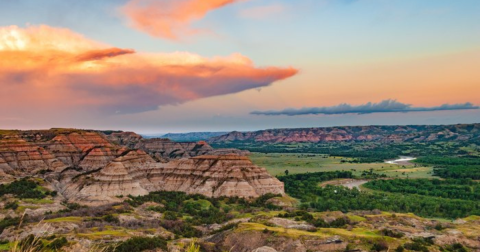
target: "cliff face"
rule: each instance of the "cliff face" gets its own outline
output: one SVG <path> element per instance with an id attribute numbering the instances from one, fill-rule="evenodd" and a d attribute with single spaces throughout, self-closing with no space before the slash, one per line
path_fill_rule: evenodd
<path id="1" fill-rule="evenodd" d="M 203 155 L 216 155 L 237 154 L 242 156 L 250 154 L 247 151 L 243 151 L 236 149 L 214 149 L 209 144 L 204 141 L 194 142 L 176 142 L 163 138 L 154 138 L 146 139 L 136 133 L 130 132 L 117 132 L 106 136 L 110 141 L 131 149 L 140 149 L 144 151 L 154 158 L 156 161 L 165 162 L 175 159 L 193 157 Z"/>
<path id="2" fill-rule="evenodd" d="M 268 174 L 265 169 L 253 165 L 247 157 L 227 153 L 241 152 L 233 149 L 215 150 L 205 142 L 191 143 L 177 143 L 163 139 L 144 139 L 133 133 L 117 136 L 115 141 L 109 141 L 104 134 L 93 131 L 65 130 L 57 131 L 17 132 L 0 136 L 0 175 L 15 177 L 36 176 L 45 178 L 66 199 L 87 204 L 101 204 L 121 200 L 116 196 L 125 195 L 143 195 L 153 191 L 163 190 L 202 194 L 212 197 L 224 196 L 257 197 L 266 193 L 284 194 L 283 183 Z M 126 147 L 134 145 L 135 151 Z M 202 156 L 213 153 L 222 155 Z"/>
<path id="3" fill-rule="evenodd" d="M 175 160 L 163 165 L 162 169 L 152 171 L 152 179 L 154 188 L 146 188 L 152 191 L 158 190 L 173 191 L 183 191 L 187 193 L 199 193 L 210 197 L 229 196 L 237 196 L 246 198 L 259 196 L 267 193 L 280 194 L 284 193 L 283 183 L 270 175 L 266 170 L 255 165 L 246 157 L 233 154 L 222 156 L 200 156 L 188 159 Z"/>
<path id="4" fill-rule="evenodd" d="M 205 142 L 200 142 L 196 143 L 192 142 L 179 143 L 166 139 L 145 139 L 135 145 L 135 149 L 139 149 L 143 150 L 149 154 L 153 157 L 160 161 L 166 161 L 174 159 L 182 158 L 186 158 L 193 157 L 206 154 L 214 150 L 213 148 Z"/>
<path id="5" fill-rule="evenodd" d="M 290 129 L 276 129 L 251 132 L 232 132 L 221 136 L 210 138 L 209 143 L 221 143 L 241 141 L 277 143 L 292 143 L 309 142 L 313 143 L 324 142 L 355 141 L 399 142 L 435 141 L 445 139 L 452 141 L 463 141 L 480 137 L 480 124 L 471 124 L 469 125 L 438 125 L 416 126 L 358 126 L 318 128 Z"/>
<path id="6" fill-rule="evenodd" d="M 64 186 L 64 193 L 70 199 L 87 204 L 99 204 L 114 201 L 120 196 L 131 195 L 135 196 L 148 194 L 153 191 L 179 191 L 191 194 L 202 194 L 210 197 L 233 196 L 248 198 L 254 198 L 267 193 L 284 194 L 283 183 L 268 174 L 266 170 L 252 164 L 248 158 L 234 155 L 222 156 L 203 156 L 187 159 L 174 160 L 168 163 L 158 163 L 143 151 L 139 150 L 130 152 L 124 156 L 115 159 L 104 168 L 97 172 L 80 176 Z"/>
<path id="7" fill-rule="evenodd" d="M 70 167 L 88 170 L 97 169 L 105 165 L 116 156 L 119 147 L 115 146 L 99 134 L 95 132 L 82 132 L 80 133 L 75 132 L 67 134 L 61 134 L 56 136 L 52 140 L 45 144 L 47 150 L 51 153 L 55 155 L 55 157 Z"/>
<path id="8" fill-rule="evenodd" d="M 60 161 L 53 155 L 43 148 L 34 144 L 29 143 L 24 140 L 14 136 L 13 138 L 0 140 L 0 172 L 12 175 L 32 174 L 47 170 L 56 171 L 60 171 L 66 168 L 68 166 Z"/>

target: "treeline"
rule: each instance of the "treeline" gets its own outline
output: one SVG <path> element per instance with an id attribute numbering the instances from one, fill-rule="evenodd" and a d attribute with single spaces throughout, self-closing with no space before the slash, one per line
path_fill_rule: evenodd
<path id="1" fill-rule="evenodd" d="M 453 180 L 440 180 L 436 179 L 432 180 L 424 179 L 396 179 L 392 180 L 377 180 L 371 181 L 363 185 L 364 186 L 370 189 L 403 194 L 415 194 L 445 198 L 469 200 L 480 200 L 480 184 L 469 179 Z"/>
<path id="2" fill-rule="evenodd" d="M 480 204 L 476 201 L 458 200 L 407 194 L 403 195 L 398 193 L 388 193 L 368 192 L 360 191 L 356 188 L 350 189 L 344 187 L 330 186 L 323 188 L 317 188 L 315 191 L 317 199 L 303 205 L 304 208 L 311 208 L 317 211 L 340 211 L 345 212 L 357 210 L 377 210 L 409 213 L 413 213 L 419 216 L 426 217 L 432 217 L 449 218 L 451 219 L 465 217 L 471 215 L 480 215 Z"/>
<path id="3" fill-rule="evenodd" d="M 461 157 L 438 156 L 434 156 L 431 155 L 427 156 L 420 157 L 416 160 L 415 160 L 417 163 L 428 164 L 447 167 L 445 166 L 468 166 L 475 165 L 480 166 L 480 157 L 471 156 Z"/>
<path id="4" fill-rule="evenodd" d="M 425 156 L 417 159 L 416 162 L 421 164 L 434 166 L 434 175 L 444 178 L 461 179 L 472 179 L 476 180 L 480 179 L 480 157 L 472 156 L 455 157 L 447 156 Z"/>
<path id="5" fill-rule="evenodd" d="M 313 200 L 317 197 L 316 190 L 321 182 L 342 178 L 353 178 L 353 175 L 351 171 L 335 171 L 331 172 L 320 172 L 310 173 L 296 174 L 285 176 L 281 176 L 277 178 L 284 183 L 286 193 L 293 197 L 298 198 L 303 200 L 301 201 L 309 201 Z"/>
<path id="6" fill-rule="evenodd" d="M 382 162 L 385 160 L 397 158 L 399 156 L 405 155 L 418 157 L 423 156 L 434 156 L 463 155 L 465 151 L 460 148 L 469 145 L 469 142 L 450 142 L 446 141 L 428 142 L 404 142 L 398 143 L 366 142 L 340 142 L 318 143 L 279 144 L 248 141 L 236 141 L 238 142 L 220 143 L 213 143 L 212 146 L 216 148 L 235 148 L 247 150 L 252 152 L 269 153 L 307 153 L 324 154 L 332 156 L 341 156 L 355 159 L 351 162 L 362 163 L 367 163 Z"/>
<path id="7" fill-rule="evenodd" d="M 284 176 L 278 178 L 285 183 L 285 189 L 288 194 L 301 200 L 303 209 L 312 209 L 318 211 L 338 211 L 347 212 L 357 210 L 378 210 L 408 213 L 411 212 L 420 216 L 427 217 L 456 218 L 480 214 L 480 203 L 476 200 L 464 200 L 418 195 L 400 192 L 393 193 L 373 192 L 368 192 L 360 191 L 356 188 L 350 189 L 343 187 L 326 186 L 325 188 L 319 187 L 319 182 L 331 180 L 337 178 L 353 178 L 351 172 L 326 172 L 299 174 Z M 475 198 L 475 195 L 464 193 L 464 194 Z M 407 186 L 410 180 L 405 180 Z M 389 182 L 375 182 L 380 184 Z M 453 189 L 450 194 L 454 195 Z M 392 188 L 389 190 L 396 190 Z"/>
<path id="8" fill-rule="evenodd" d="M 245 150 L 252 152 L 267 153 L 308 153 L 323 154 L 333 156 L 340 156 L 344 157 L 355 158 L 355 162 L 362 163 L 367 163 L 382 162 L 385 160 L 395 158 L 402 154 L 402 150 L 395 148 L 387 148 L 379 147 L 371 148 L 371 146 L 366 147 L 367 144 L 361 143 L 331 143 L 327 144 L 321 143 L 304 143 L 296 145 L 268 144 L 270 143 L 240 142 L 233 142 L 234 143 L 211 144 L 215 148 L 235 148 Z M 365 145 L 365 150 L 362 149 Z"/>

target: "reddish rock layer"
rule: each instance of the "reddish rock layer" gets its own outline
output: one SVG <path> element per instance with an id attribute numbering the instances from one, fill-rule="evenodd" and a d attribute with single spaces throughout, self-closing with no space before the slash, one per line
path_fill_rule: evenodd
<path id="1" fill-rule="evenodd" d="M 92 204 L 102 204 L 117 200 L 119 195 L 144 195 L 157 190 L 180 191 L 192 194 L 198 193 L 213 197 L 224 196 L 257 197 L 266 193 L 283 193 L 283 184 L 268 174 L 265 169 L 253 165 L 248 158 L 240 156 L 209 156 L 191 157 L 210 153 L 230 153 L 236 150 L 215 150 L 205 142 L 193 143 L 178 143 L 162 139 L 142 139 L 132 132 L 121 135 L 128 138 L 115 140 L 124 144 L 129 141 L 138 142 L 134 145 L 140 150 L 131 150 L 124 146 L 118 145 L 107 140 L 104 134 L 95 131 L 65 130 L 58 129 L 51 131 L 10 132 L 8 136 L 0 136 L 0 175 L 29 176 L 41 176 L 50 181 L 55 189 L 67 199 Z M 159 159 L 164 162 L 171 160 L 167 163 L 158 162 Z"/>
<path id="2" fill-rule="evenodd" d="M 0 140 L 0 170 L 4 173 L 14 175 L 33 174 L 43 170 L 60 171 L 67 167 L 65 164 L 60 161 L 53 155 L 43 148 L 33 144 L 29 143 L 24 140 L 17 138 L 6 139 Z"/>
<path id="3" fill-rule="evenodd" d="M 447 139 L 450 141 L 463 141 L 478 138 L 480 134 L 480 124 L 470 124 L 468 125 L 438 125 L 416 126 L 351 126 L 339 127 L 317 128 L 289 129 L 275 129 L 250 132 L 232 132 L 222 136 L 214 137 L 209 140 L 210 143 L 247 142 L 289 143 L 302 142 L 310 142 L 314 143 L 323 142 L 348 141 L 365 141 L 390 142 L 403 142 L 434 141 L 442 139 Z"/>

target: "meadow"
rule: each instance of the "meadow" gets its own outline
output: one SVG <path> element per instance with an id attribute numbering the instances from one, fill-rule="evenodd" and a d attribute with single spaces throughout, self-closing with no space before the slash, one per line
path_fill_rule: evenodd
<path id="1" fill-rule="evenodd" d="M 255 165 L 266 168 L 269 173 L 275 176 L 285 175 L 285 171 L 288 170 L 289 174 L 297 174 L 310 172 L 351 171 L 354 175 L 359 176 L 364 172 L 372 171 L 378 174 L 384 174 L 388 177 L 399 178 L 433 178 L 433 168 L 428 166 L 423 166 L 418 164 L 402 165 L 382 163 L 349 163 L 353 158 L 338 157 L 321 154 L 308 154 L 286 153 L 255 153 L 250 154 L 250 158 Z"/>

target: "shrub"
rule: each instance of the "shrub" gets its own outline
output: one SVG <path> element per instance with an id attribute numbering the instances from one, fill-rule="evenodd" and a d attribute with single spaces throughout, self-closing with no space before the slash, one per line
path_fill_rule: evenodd
<path id="1" fill-rule="evenodd" d="M 147 250 L 152 250 L 158 248 L 160 248 L 164 250 L 167 250 L 167 242 L 163 238 L 157 237 L 133 237 L 121 243 L 119 243 L 116 247 L 112 247 L 111 246 L 110 251 L 121 252 L 139 252 Z"/>
<path id="2" fill-rule="evenodd" d="M 0 221 L 0 234 L 2 233 L 4 229 L 10 226 L 16 226 L 20 224 L 20 218 L 16 217 L 16 218 L 7 217 Z"/>
<path id="3" fill-rule="evenodd" d="M 2 196 L 6 194 L 12 194 L 19 198 L 23 199 L 24 198 L 30 198 L 41 199 L 46 197 L 46 194 L 38 189 L 38 184 L 34 181 L 31 180 L 27 178 L 23 178 L 21 179 L 13 182 L 9 184 L 4 184 L 0 185 L 0 196 Z M 48 194 L 51 192 L 47 192 Z"/>
<path id="4" fill-rule="evenodd" d="M 386 236 L 392 237 L 395 238 L 401 238 L 406 234 L 399 232 L 398 232 L 388 229 L 383 229 L 382 232 L 383 235 Z"/>
<path id="5" fill-rule="evenodd" d="M 5 207 L 3 208 L 8 209 L 16 210 L 19 206 L 17 201 L 12 201 L 14 202 L 10 202 L 6 203 Z"/>
<path id="6" fill-rule="evenodd" d="M 109 214 L 103 217 L 103 219 L 104 221 L 112 223 L 118 223 L 120 222 L 118 218 L 118 217 L 113 216 L 112 214 Z"/>
<path id="7" fill-rule="evenodd" d="M 389 249 L 389 248 L 388 244 L 384 241 L 380 241 L 378 242 L 373 244 L 372 248 L 370 249 L 373 251 L 384 251 Z"/>

